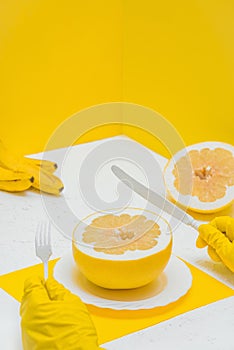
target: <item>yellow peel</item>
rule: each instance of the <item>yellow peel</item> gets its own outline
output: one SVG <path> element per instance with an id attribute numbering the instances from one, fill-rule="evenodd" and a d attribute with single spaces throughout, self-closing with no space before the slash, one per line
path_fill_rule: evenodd
<path id="1" fill-rule="evenodd" d="M 30 158 L 26 158 L 26 157 L 24 158 L 29 164 L 38 166 L 39 167 L 48 172 L 53 173 L 54 173 L 58 166 L 57 167 L 57 163 L 47 160 L 41 160 Z"/>
<path id="2" fill-rule="evenodd" d="M 28 172 L 33 175 L 34 178 L 33 187 L 41 191 L 51 194 L 59 195 L 63 189 L 64 187 L 62 182 L 59 178 L 52 174 L 42 169 L 38 169 L 38 167 L 36 166 L 30 166 L 32 165 L 26 167 L 27 171 Z"/>
<path id="3" fill-rule="evenodd" d="M 7 169 L 0 167 L 0 181 L 4 181 L 21 180 L 30 179 L 30 176 L 27 174 L 22 172 L 18 172 Z"/>
<path id="4" fill-rule="evenodd" d="M 126 289 L 139 287 L 151 282 L 162 272 L 170 258 L 172 246 L 172 239 L 170 227 L 165 219 L 149 211 L 144 210 L 143 216 L 141 209 L 125 208 L 124 214 L 117 215 L 94 213 L 83 219 L 75 228 L 73 234 L 73 252 L 74 258 L 80 270 L 88 280 L 102 287 L 112 289 Z"/>
<path id="5" fill-rule="evenodd" d="M 35 164 L 31 164 L 29 160 L 24 157 L 19 156 L 9 152 L 1 140 L 0 141 L 0 166 L 6 168 L 15 172 L 22 172 L 28 174 L 28 176 L 34 178 L 33 187 L 41 191 L 46 192 L 52 194 L 59 195 L 61 191 L 62 191 L 64 187 L 62 182 L 60 179 L 49 172 L 43 169 L 43 167 L 39 167 Z"/>
<path id="6" fill-rule="evenodd" d="M 6 191 L 9 192 L 20 192 L 24 191 L 28 189 L 32 186 L 32 181 L 31 181 L 28 179 L 24 179 L 22 180 L 2 181 L 0 181 L 0 190 Z"/>

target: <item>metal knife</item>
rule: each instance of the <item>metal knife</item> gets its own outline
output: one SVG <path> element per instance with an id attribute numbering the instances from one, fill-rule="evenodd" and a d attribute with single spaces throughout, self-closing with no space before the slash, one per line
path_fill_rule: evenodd
<path id="1" fill-rule="evenodd" d="M 110 168 L 115 175 L 115 176 L 135 192 L 148 201 L 160 209 L 171 215 L 179 220 L 185 224 L 191 226 L 197 230 L 200 225 L 199 221 L 194 220 L 192 216 L 191 216 L 181 209 L 159 194 L 151 190 L 133 178 L 120 168 L 114 165 Z"/>

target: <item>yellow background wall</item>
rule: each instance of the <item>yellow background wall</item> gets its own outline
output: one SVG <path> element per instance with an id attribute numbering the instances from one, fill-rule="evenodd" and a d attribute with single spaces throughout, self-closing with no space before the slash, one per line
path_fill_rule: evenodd
<path id="1" fill-rule="evenodd" d="M 106 0 L 92 1 L 70 0 L 63 1 L 59 0 L 0 0 L 0 108 L 1 128 L 0 137 L 11 147 L 16 147 L 25 153 L 33 153 L 43 149 L 47 140 L 56 127 L 65 119 L 81 109 L 97 104 L 109 101 L 119 101 L 121 97 L 122 75 L 121 57 L 122 27 L 121 19 L 122 9 L 118 0 Z M 120 128 L 106 128 L 102 131 L 92 132 L 90 136 L 86 136 L 84 140 L 121 133 Z"/>
<path id="2" fill-rule="evenodd" d="M 124 100 L 141 104 L 153 108 L 173 123 L 187 144 L 208 140 L 218 140 L 234 144 L 234 4 L 234 0 L 180 0 L 176 1 L 170 0 L 159 1 L 147 0 L 143 2 L 128 0 L 125 5 L 124 28 Z M 124 132 L 141 141 L 164 154 L 165 150 L 152 138 L 133 128 L 125 128 Z"/>
<path id="3" fill-rule="evenodd" d="M 158 111 L 173 123 L 187 144 L 207 140 L 217 140 L 233 143 L 234 125 L 234 104 L 233 100 L 234 84 L 234 28 L 233 24 L 234 12 L 234 0 L 205 1 L 199 0 L 167 0 L 163 1 L 147 0 L 143 2 L 130 0 L 93 1 L 67 0 L 33 0 L 0 0 L 0 74 L 1 78 L 0 93 L 1 136 L 9 145 L 19 149 L 26 154 L 42 150 L 49 136 L 60 123 L 78 110 L 99 103 L 117 101 L 128 101 L 148 106 Z M 162 147 L 151 137 L 128 127 L 116 126 L 97 130 L 86 136 L 83 141 L 124 132 L 164 154 Z"/>

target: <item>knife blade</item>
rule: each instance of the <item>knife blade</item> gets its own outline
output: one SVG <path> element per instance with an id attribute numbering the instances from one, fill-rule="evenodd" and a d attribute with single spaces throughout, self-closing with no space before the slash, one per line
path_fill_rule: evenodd
<path id="1" fill-rule="evenodd" d="M 171 215 L 180 221 L 187 225 L 191 226 L 197 230 L 200 225 L 197 221 L 193 219 L 193 217 L 188 214 L 184 211 L 159 194 L 153 191 L 142 184 L 136 180 L 116 165 L 113 165 L 111 168 L 112 171 L 118 179 L 130 188 L 139 195 L 160 209 Z"/>

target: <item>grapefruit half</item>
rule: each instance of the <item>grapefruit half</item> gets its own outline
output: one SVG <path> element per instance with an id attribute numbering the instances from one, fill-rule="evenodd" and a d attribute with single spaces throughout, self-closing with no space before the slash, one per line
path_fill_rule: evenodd
<path id="1" fill-rule="evenodd" d="M 169 195 L 176 202 L 184 207 L 197 212 L 208 213 L 218 211 L 231 204 L 234 198 L 234 147 L 228 144 L 219 142 L 203 142 L 186 147 L 178 152 L 170 159 L 165 168 L 164 175 L 165 184 Z"/>
<path id="2" fill-rule="evenodd" d="M 154 280 L 165 268 L 171 256 L 172 242 L 172 238 L 170 226 L 163 218 L 152 212 L 135 208 L 125 208 L 123 214 L 108 214 L 104 212 L 98 212 L 88 216 L 79 223 L 76 227 L 73 234 L 73 253 L 74 259 L 80 270 L 87 279 L 97 285 L 105 288 L 114 289 L 129 289 L 143 286 Z"/>

